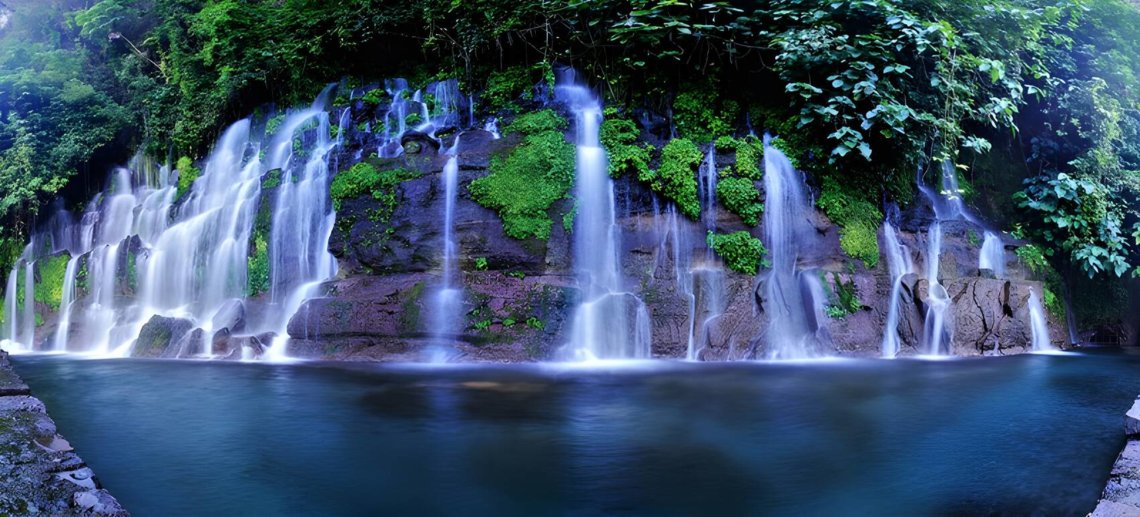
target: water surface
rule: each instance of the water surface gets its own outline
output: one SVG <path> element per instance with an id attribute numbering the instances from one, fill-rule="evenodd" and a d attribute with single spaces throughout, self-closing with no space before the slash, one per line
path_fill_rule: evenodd
<path id="1" fill-rule="evenodd" d="M 82 360 L 63 357 L 17 357 L 17 370 L 48 405 L 60 428 L 117 498 L 136 515 L 563 514 L 708 514 L 905 515 L 1009 512 L 1084 515 L 1093 507 L 1122 442 L 1122 416 L 1140 390 L 1140 358 L 1114 354 L 1074 356 L 1024 356 L 959 361 L 877 360 L 786 364 L 664 364 L 592 368 L 558 366 L 402 367 L 371 365 L 266 365 L 184 361 Z"/>

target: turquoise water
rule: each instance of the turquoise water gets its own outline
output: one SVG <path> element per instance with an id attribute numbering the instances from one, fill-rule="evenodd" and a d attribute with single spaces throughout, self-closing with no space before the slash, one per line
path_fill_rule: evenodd
<path id="1" fill-rule="evenodd" d="M 959 361 L 870 360 L 805 363 L 698 364 L 659 363 L 593 368 L 530 365 L 426 368 L 371 365 L 267 365 L 184 361 L 80 360 L 62 357 L 17 357 L 16 368 L 48 406 L 60 428 L 111 491 L 135 515 L 231 515 L 484 514 L 511 515 L 623 513 L 666 514 L 920 515 L 1009 513 L 1084 514 L 1092 509 L 1123 440 L 1121 419 L 1140 389 L 1140 357 L 1099 354 L 1078 356 L 1022 356 Z"/>

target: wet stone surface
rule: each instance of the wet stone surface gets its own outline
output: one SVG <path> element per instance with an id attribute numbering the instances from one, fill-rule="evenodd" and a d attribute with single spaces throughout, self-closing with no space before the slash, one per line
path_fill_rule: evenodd
<path id="1" fill-rule="evenodd" d="M 0 488 L 0 515 L 129 515 L 109 493 L 102 488 L 93 473 L 74 452 L 68 442 L 60 436 L 43 403 L 30 395 L 29 388 L 12 369 L 6 352 L 0 352 Z"/>

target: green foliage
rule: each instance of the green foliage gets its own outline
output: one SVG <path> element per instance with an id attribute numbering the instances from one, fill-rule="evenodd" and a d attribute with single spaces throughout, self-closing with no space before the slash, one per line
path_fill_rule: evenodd
<path id="1" fill-rule="evenodd" d="M 473 199 L 481 205 L 496 211 L 503 220 L 505 233 L 509 236 L 518 239 L 535 238 L 545 240 L 549 238 L 553 222 L 548 212 L 556 201 L 567 197 L 573 182 L 575 153 L 574 146 L 568 143 L 561 132 L 553 129 L 545 129 L 526 136 L 520 145 L 505 155 L 496 155 L 490 163 L 490 174 L 471 182 L 469 189 Z M 526 126 L 548 127 L 526 121 Z"/>
<path id="2" fill-rule="evenodd" d="M 638 142 L 640 132 L 636 124 L 630 120 L 618 117 L 616 111 L 607 107 L 606 116 L 600 129 L 600 140 L 607 153 L 609 173 L 611 177 L 617 178 L 625 174 L 638 178 L 644 178 L 650 176 L 650 162 L 653 149 L 651 145 Z"/>
<path id="3" fill-rule="evenodd" d="M 250 246 L 248 260 L 247 281 L 246 292 L 247 296 L 255 297 L 270 290 L 270 266 L 268 245 L 266 235 L 260 232 L 256 232 Z"/>
<path id="4" fill-rule="evenodd" d="M 1027 244 L 1015 250 L 1015 254 L 1019 257 L 1020 261 L 1035 275 L 1042 275 L 1053 268 L 1047 260 L 1043 251 L 1040 247 L 1032 244 Z"/>
<path id="5" fill-rule="evenodd" d="M 1018 206 L 1034 214 L 1033 223 L 1024 229 L 1031 236 L 1067 253 L 1069 259 L 1090 278 L 1103 271 L 1118 277 L 1128 271 L 1127 254 L 1129 250 L 1122 235 L 1123 218 L 1119 210 L 1110 202 L 1108 189 L 1102 184 L 1061 173 L 1054 178 L 1037 177 L 1026 179 L 1026 189 L 1014 195 Z"/>
<path id="6" fill-rule="evenodd" d="M 762 165 L 764 148 L 762 142 L 755 137 L 750 136 L 745 138 L 737 140 L 735 148 L 735 163 L 732 171 L 738 176 L 742 178 L 759 181 L 763 176 Z"/>
<path id="7" fill-rule="evenodd" d="M 335 176 L 330 186 L 330 195 L 335 209 L 340 210 L 342 200 L 355 198 L 369 194 L 376 200 L 380 202 L 380 208 L 373 215 L 373 220 L 381 222 L 387 222 L 397 206 L 397 188 L 400 183 L 420 176 L 416 172 L 403 169 L 377 170 L 376 166 L 368 162 L 360 162 L 346 171 L 342 171 Z"/>
<path id="8" fill-rule="evenodd" d="M 488 269 L 488 260 L 484 257 L 476 257 L 474 263 L 475 269 L 479 271 L 484 271 Z"/>
<path id="9" fill-rule="evenodd" d="M 42 258 L 36 261 L 38 279 L 34 286 L 34 298 L 38 303 L 46 305 L 53 311 L 58 311 L 62 302 L 63 286 L 67 263 L 70 258 L 66 255 L 58 255 L 52 257 Z"/>
<path id="10" fill-rule="evenodd" d="M 282 173 L 281 169 L 272 169 L 263 176 L 261 184 L 261 188 L 263 191 L 279 187 L 281 183 L 281 177 Z"/>
<path id="11" fill-rule="evenodd" d="M 748 226 L 755 226 L 759 224 L 759 220 L 764 208 L 759 192 L 752 180 L 742 178 L 729 177 L 720 180 L 717 185 L 716 194 L 719 201 L 732 212 L 738 215 Z"/>
<path id="12" fill-rule="evenodd" d="M 728 234 L 721 234 L 709 232 L 707 236 L 707 245 L 725 261 L 726 266 L 736 272 L 753 275 L 757 274 L 760 268 L 768 266 L 766 257 L 767 251 L 762 242 L 744 230 Z"/>
<path id="13" fill-rule="evenodd" d="M 193 184 L 200 175 L 200 170 L 192 164 L 194 163 L 189 157 L 183 156 L 176 163 L 176 169 L 178 173 L 177 197 L 180 198 L 191 191 Z"/>
<path id="14" fill-rule="evenodd" d="M 716 138 L 729 135 L 733 132 L 733 122 L 739 114 L 739 105 L 733 100 L 722 100 L 724 95 L 715 82 L 698 87 L 690 86 L 678 93 L 673 103 L 673 121 L 679 134 L 683 137 L 699 142 L 713 142 Z"/>
<path id="15" fill-rule="evenodd" d="M 968 245 L 972 247 L 979 247 L 982 243 L 981 239 L 977 232 L 971 228 L 967 230 L 966 236 Z"/>
<path id="16" fill-rule="evenodd" d="M 545 109 L 539 111 L 527 113 L 519 116 L 503 129 L 503 134 L 518 133 L 529 135 L 551 131 L 563 131 L 568 125 L 567 120 L 550 109 Z"/>
<path id="17" fill-rule="evenodd" d="M 691 140 L 680 138 L 669 141 L 663 148 L 659 168 L 655 171 L 648 171 L 648 175 L 639 179 L 648 182 L 652 189 L 674 201 L 681 213 L 694 220 L 699 218 L 701 209 L 698 197 L 697 175 L 703 156 L 699 148 Z"/>
<path id="18" fill-rule="evenodd" d="M 365 93 L 362 98 L 363 102 L 373 107 L 376 107 L 384 103 L 387 99 L 388 92 L 382 88 L 376 88 Z"/>
<path id="19" fill-rule="evenodd" d="M 719 152 L 724 152 L 735 151 L 738 145 L 737 139 L 731 136 L 719 136 L 714 142 L 715 149 Z"/>
<path id="20" fill-rule="evenodd" d="M 523 66 L 516 66 L 499 71 L 492 72 L 488 77 L 486 87 L 483 92 L 481 99 L 485 107 L 491 112 L 506 111 L 518 111 L 517 101 L 524 98 L 529 101 L 532 96 L 531 87 L 537 82 L 533 79 L 531 70 Z"/>
<path id="21" fill-rule="evenodd" d="M 840 227 L 840 246 L 849 257 L 861 260 L 869 268 L 873 268 L 877 265 L 880 253 L 878 245 L 877 228 L 884 216 L 873 203 L 857 197 L 849 190 L 844 189 L 833 179 L 829 177 L 824 180 L 822 191 L 817 203 L 832 221 Z"/>
<path id="22" fill-rule="evenodd" d="M 828 288 L 830 301 L 826 308 L 827 315 L 832 318 L 841 318 L 855 313 L 862 309 L 862 304 L 859 300 L 853 277 L 846 282 L 836 273 L 831 272 L 831 283 L 827 279 L 821 271 L 820 276 L 821 283 Z"/>
<path id="23" fill-rule="evenodd" d="M 526 325 L 531 328 L 537 330 L 544 330 L 545 326 L 544 322 L 538 318 L 533 316 L 526 319 Z"/>

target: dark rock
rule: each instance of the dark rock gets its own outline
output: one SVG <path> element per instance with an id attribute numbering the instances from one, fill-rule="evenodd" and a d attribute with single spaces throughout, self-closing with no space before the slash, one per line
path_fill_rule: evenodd
<path id="1" fill-rule="evenodd" d="M 225 329 L 235 333 L 243 331 L 246 324 L 246 309 L 243 300 L 239 299 L 231 299 L 223 304 L 221 308 L 216 312 L 212 319 L 212 328 L 217 331 Z"/>
<path id="2" fill-rule="evenodd" d="M 153 358 L 169 356 L 168 350 L 172 344 L 178 343 L 193 327 L 193 323 L 189 320 L 180 318 L 171 318 L 155 315 L 143 326 L 131 351 L 131 357 L 146 357 Z"/>

